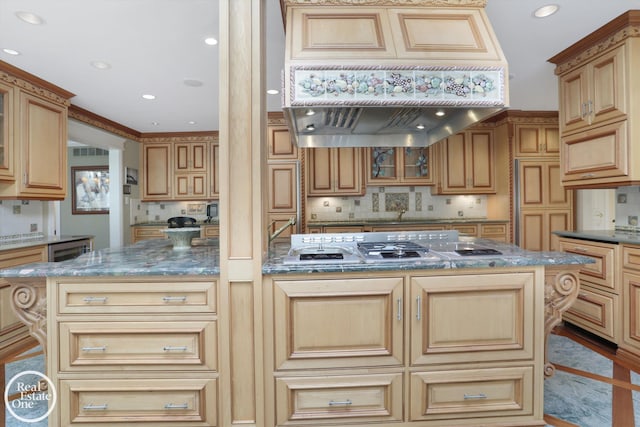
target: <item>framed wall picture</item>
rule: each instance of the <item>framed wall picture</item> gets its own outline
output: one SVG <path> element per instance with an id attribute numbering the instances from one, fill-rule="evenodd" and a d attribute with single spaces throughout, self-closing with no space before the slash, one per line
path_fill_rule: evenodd
<path id="1" fill-rule="evenodd" d="M 125 167 L 125 183 L 127 184 L 134 185 L 138 185 L 138 170 L 133 168 Z"/>
<path id="2" fill-rule="evenodd" d="M 109 214 L 109 166 L 79 166 L 71 168 L 72 189 L 72 214 Z"/>

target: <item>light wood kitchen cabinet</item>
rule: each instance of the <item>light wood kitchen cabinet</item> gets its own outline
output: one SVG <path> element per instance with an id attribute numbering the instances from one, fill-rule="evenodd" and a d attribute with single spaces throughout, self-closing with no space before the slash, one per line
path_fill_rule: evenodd
<path id="1" fill-rule="evenodd" d="M 282 114 L 268 113 L 270 122 L 269 121 L 267 138 L 268 144 L 268 160 L 299 160 L 298 147 L 292 142 L 290 133 L 288 127 L 284 121 L 284 117 Z"/>
<path id="2" fill-rule="evenodd" d="M 560 251 L 591 257 L 596 263 L 582 265 L 580 271 L 580 291 L 575 302 L 563 316 L 564 320 L 578 326 L 618 345 L 622 340 L 622 314 L 621 299 L 629 294 L 622 294 L 622 279 L 619 266 L 621 253 L 620 245 L 608 243 L 562 237 L 559 241 Z"/>
<path id="3" fill-rule="evenodd" d="M 67 160 L 67 126 L 69 99 L 74 95 L 3 62 L 1 71 L 7 71 L 3 75 L 0 88 L 2 94 L 3 114 L 0 136 L 4 139 L 0 144 L 0 199 L 17 199 L 62 200 L 67 196 L 68 179 Z"/>
<path id="4" fill-rule="evenodd" d="M 550 157 L 559 158 L 560 145 L 559 128 L 557 123 L 553 124 L 517 123 L 514 127 L 514 135 L 515 157 Z"/>
<path id="5" fill-rule="evenodd" d="M 473 129 L 453 135 L 448 138 L 433 145 L 437 151 L 438 165 L 435 192 L 437 194 L 488 194 L 495 193 L 495 151 L 492 129 Z"/>
<path id="6" fill-rule="evenodd" d="M 560 76 L 559 80 L 560 90 L 560 118 L 561 132 L 565 134 L 598 126 L 607 121 L 627 118 L 627 102 L 625 88 L 626 70 L 624 46 L 618 46 L 596 57 L 585 64 Z"/>
<path id="7" fill-rule="evenodd" d="M 395 273 L 376 278 L 326 275 L 317 278 L 276 276 L 266 278 L 267 291 L 264 296 L 266 320 L 266 361 L 272 372 L 269 381 L 275 388 L 275 395 L 268 398 L 267 404 L 275 408 L 268 426 L 367 425 L 374 423 L 408 426 L 414 424 L 448 426 L 471 425 L 530 425 L 532 419 L 542 419 L 542 382 L 535 380 L 543 374 L 544 349 L 538 343 L 543 330 L 544 275 L 542 269 L 522 268 L 503 273 L 453 272 L 400 276 Z"/>
<path id="8" fill-rule="evenodd" d="M 366 185 L 433 185 L 434 177 L 432 151 L 430 147 L 403 147 L 399 148 L 387 147 L 382 148 L 377 147 L 366 149 L 367 160 L 366 161 Z"/>
<path id="9" fill-rule="evenodd" d="M 49 354 L 47 372 L 59 393 L 58 403 L 49 418 L 52 425 L 85 426 L 108 423 L 112 425 L 158 425 L 166 422 L 176 426 L 218 426 L 217 396 L 218 368 L 217 333 L 218 324 L 217 284 L 215 280 L 198 277 L 182 277 L 179 282 L 167 277 L 150 278 L 144 281 L 138 279 L 70 278 L 49 279 L 50 298 L 53 309 L 48 311 Z"/>
<path id="10" fill-rule="evenodd" d="M 215 132 L 210 134 L 193 136 L 185 139 L 184 137 L 154 138 L 142 139 L 141 144 L 142 170 L 142 201 L 199 200 L 210 200 L 218 198 L 219 189 L 218 164 L 218 136 Z"/>
<path id="11" fill-rule="evenodd" d="M 21 322 L 14 312 L 11 306 L 11 288 L 9 284 L 6 280 L 0 278 L 0 369 L 3 369 L 3 361 L 8 358 L 19 354 L 37 344 L 36 340 L 30 334 L 26 325 Z M 48 257 L 47 249 L 47 245 L 38 245 L 25 248 L 6 250 L 0 251 L 0 269 L 13 267 L 36 262 L 46 262 Z"/>
<path id="12" fill-rule="evenodd" d="M 142 145 L 143 170 L 142 181 L 142 187 L 143 191 L 142 200 L 168 200 L 172 198 L 172 190 L 171 186 L 172 182 L 172 148 L 171 143 L 150 143 Z"/>
<path id="13" fill-rule="evenodd" d="M 273 213 L 285 213 L 296 214 L 298 207 L 298 194 L 297 190 L 298 172 L 298 163 L 289 161 L 281 162 L 273 161 L 268 163 L 267 167 L 268 179 L 268 193 L 269 197 L 268 204 L 268 212 Z"/>
<path id="14" fill-rule="evenodd" d="M 560 118 L 562 181 L 565 186 L 572 188 L 610 188 L 625 185 L 632 185 L 640 182 L 640 152 L 635 142 L 638 138 L 640 127 L 634 120 L 638 103 L 637 94 L 640 89 L 640 80 L 633 71 L 640 65 L 640 40 L 635 35 L 634 29 L 639 15 L 639 11 L 628 11 L 553 57 L 549 61 L 557 65 L 555 72 L 559 79 L 560 105 Z"/>
<path id="15" fill-rule="evenodd" d="M 0 81 L 0 110 L 3 114 L 0 114 L 0 181 L 8 180 L 12 182 L 15 178 L 14 165 L 14 125 L 16 112 L 14 107 L 15 103 L 15 90 L 13 86 Z"/>
<path id="16" fill-rule="evenodd" d="M 160 239 L 167 238 L 167 234 L 162 232 L 162 230 L 167 228 L 167 225 L 149 226 L 143 225 L 145 226 L 132 226 L 132 231 L 131 235 L 132 239 L 132 244 L 142 240 L 153 239 Z"/>
<path id="17" fill-rule="evenodd" d="M 640 246 L 622 245 L 622 294 L 623 298 L 622 303 L 622 335 L 621 340 L 618 344 L 618 352 L 622 357 L 627 356 L 636 362 L 640 361 L 640 307 L 638 303 L 640 300 Z"/>
<path id="18" fill-rule="evenodd" d="M 308 197 L 318 196 L 363 195 L 365 190 L 363 179 L 362 148 L 312 148 L 306 150 L 306 165 L 308 189 L 306 193 Z"/>
<path id="19" fill-rule="evenodd" d="M 557 236 L 553 232 L 573 229 L 573 206 L 574 196 L 573 191 L 563 187 L 560 182 L 561 169 L 557 159 L 549 158 L 538 158 L 534 159 L 518 160 L 518 195 L 517 199 L 518 207 L 518 244 L 525 249 L 529 250 L 544 251 L 558 250 Z"/>

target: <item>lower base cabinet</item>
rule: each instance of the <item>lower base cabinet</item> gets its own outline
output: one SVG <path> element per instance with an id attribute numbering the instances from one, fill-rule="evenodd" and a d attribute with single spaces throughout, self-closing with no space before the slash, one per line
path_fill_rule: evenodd
<path id="1" fill-rule="evenodd" d="M 217 282 L 211 278 L 182 276 L 153 277 L 144 278 L 78 277 L 47 278 L 47 299 L 49 303 L 47 343 L 47 373 L 58 391 L 58 401 L 49 418 L 49 425 L 87 427 L 108 426 L 219 426 L 218 401 L 218 385 L 219 379 Z"/>
<path id="2" fill-rule="evenodd" d="M 544 346 L 540 339 L 544 334 L 544 267 L 462 270 L 417 275 L 377 274 L 374 278 L 352 275 L 283 276 L 266 278 L 264 299 L 265 319 L 265 353 L 267 389 L 273 387 L 274 396 L 267 395 L 266 408 L 274 407 L 272 417 L 267 414 L 267 426 L 364 426 L 373 424 L 403 426 L 543 426 L 543 384 Z"/>

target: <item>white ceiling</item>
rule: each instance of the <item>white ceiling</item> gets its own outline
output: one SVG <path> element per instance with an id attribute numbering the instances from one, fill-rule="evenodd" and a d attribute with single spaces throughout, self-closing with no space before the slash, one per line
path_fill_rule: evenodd
<path id="1" fill-rule="evenodd" d="M 219 47 L 205 45 L 203 39 L 209 36 L 219 37 L 217 13 L 219 0 L 0 0 L 0 49 L 9 48 L 22 52 L 16 57 L 0 51 L 0 59 L 74 93 L 73 104 L 139 132 L 176 132 L 218 130 L 217 90 L 218 84 L 217 58 Z M 488 0 L 486 9 L 510 66 L 510 108 L 530 110 L 553 110 L 558 108 L 556 78 L 548 59 L 625 11 L 640 8 L 640 0 Z M 267 88 L 280 88 L 280 76 L 284 54 L 284 35 L 278 0 L 265 0 L 267 20 Z M 533 19 L 532 11 L 547 2 L 560 5 L 559 12 L 545 20 Z M 35 26 L 21 21 L 14 14 L 18 11 L 33 12 L 45 20 L 45 25 Z M 267 95 L 267 111 L 280 111 L 280 95 Z M 96 70 L 89 63 L 95 59 L 112 64 L 109 70 Z M 184 85 L 184 79 L 195 79 L 204 83 L 199 88 Z M 152 102 L 141 98 L 146 92 L 157 96 Z"/>

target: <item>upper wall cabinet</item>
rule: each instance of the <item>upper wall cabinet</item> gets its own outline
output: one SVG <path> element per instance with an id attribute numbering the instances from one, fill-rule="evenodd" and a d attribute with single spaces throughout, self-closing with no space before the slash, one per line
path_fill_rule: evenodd
<path id="1" fill-rule="evenodd" d="M 560 155 L 563 185 L 572 188 L 607 188 L 640 183 L 640 146 L 634 143 L 640 136 L 640 122 L 635 118 L 640 112 L 640 76 L 634 72 L 640 65 L 640 33 L 639 28 L 640 11 L 632 11 L 625 13 L 549 60 L 556 64 L 556 73 L 559 77 L 560 111 Z"/>
<path id="2" fill-rule="evenodd" d="M 308 182 L 307 196 L 330 196 L 363 195 L 365 191 L 362 169 L 362 148 L 311 148 L 306 150 L 306 157 L 307 161 L 306 168 L 308 175 L 307 184 Z"/>
<path id="3" fill-rule="evenodd" d="M 0 199 L 19 199 L 62 200 L 67 196 L 67 127 L 69 99 L 73 94 L 0 61 L 0 105 L 2 112 L 0 119 Z"/>
<path id="4" fill-rule="evenodd" d="M 495 181 L 495 152 L 493 134 L 493 130 L 479 128 L 465 131 L 454 135 L 432 146 L 436 149 L 439 166 L 437 170 L 438 176 L 436 180 L 435 194 L 491 194 L 496 192 Z"/>
<path id="5" fill-rule="evenodd" d="M 388 147 L 384 148 L 378 147 L 366 149 L 367 156 L 366 169 L 366 185 L 432 185 L 434 176 L 433 171 L 433 166 L 432 151 L 430 147 L 416 147 L 394 148 Z"/>
<path id="6" fill-rule="evenodd" d="M 142 198 L 146 201 L 177 200 L 210 200 L 218 197 L 218 183 L 217 168 L 218 152 L 217 135 L 201 135 L 187 136 L 182 135 L 174 137 L 142 139 L 141 150 L 141 156 L 143 160 L 142 187 Z"/>

